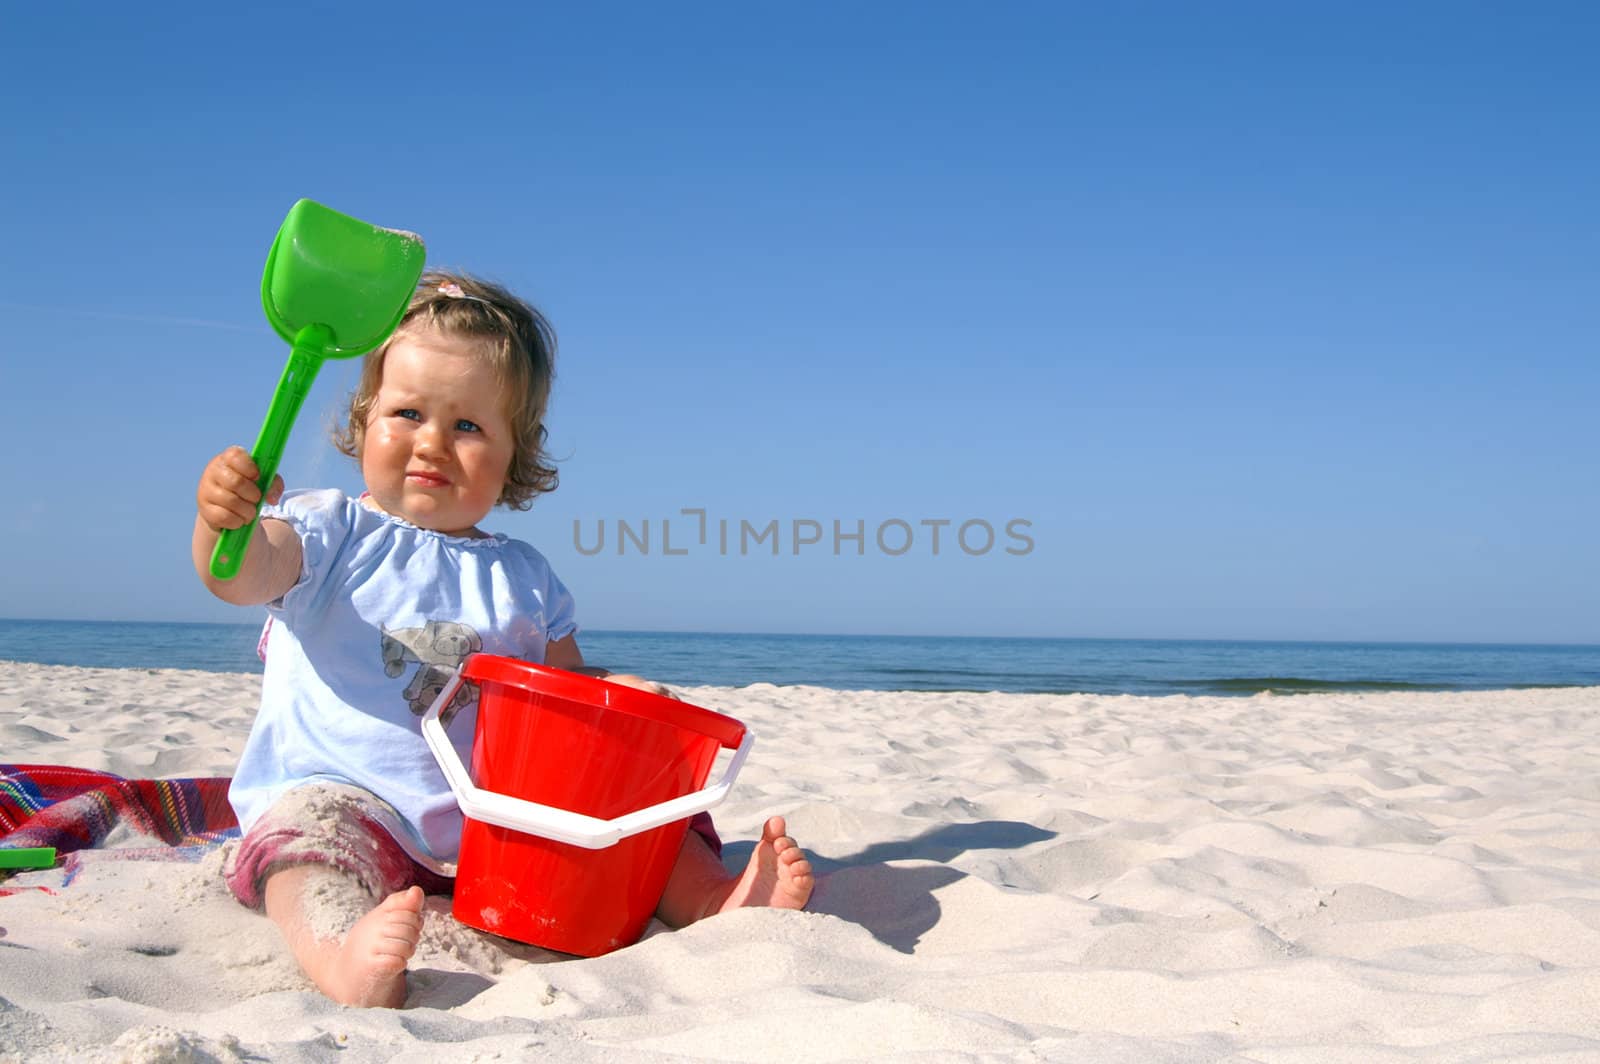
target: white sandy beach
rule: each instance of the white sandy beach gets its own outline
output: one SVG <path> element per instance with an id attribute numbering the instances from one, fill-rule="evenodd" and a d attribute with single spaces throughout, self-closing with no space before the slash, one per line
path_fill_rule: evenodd
<path id="1" fill-rule="evenodd" d="M 1361 1062 L 1600 1060 L 1600 688 L 1451 694 L 1328 694 L 1231 698 L 904 694 L 761 686 L 684 689 L 685 698 L 743 719 L 758 733 L 754 756 L 716 821 L 740 865 L 763 818 L 781 812 L 823 874 L 811 912 L 743 911 L 671 933 L 656 924 L 641 944 L 598 959 L 572 959 L 488 937 L 453 923 L 445 900 L 433 898 L 404 1011 L 334 1007 L 299 977 L 268 920 L 238 906 L 217 879 L 217 855 L 199 864 L 115 859 L 116 850 L 95 851 L 60 892 L 0 896 L 0 1059 L 25 1061 L 920 1060 Z M 228 775 L 250 726 L 258 678 L 194 672 L 84 669 L 0 663 L 0 761 L 65 764 L 135 776 Z M 22 875 L 5 885 L 61 883 L 55 871 Z"/>

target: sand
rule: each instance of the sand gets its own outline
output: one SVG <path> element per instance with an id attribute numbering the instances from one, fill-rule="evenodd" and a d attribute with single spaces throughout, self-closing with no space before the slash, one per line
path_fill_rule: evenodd
<path id="1" fill-rule="evenodd" d="M 765 817 L 780 812 L 823 874 L 810 912 L 742 911 L 673 932 L 655 924 L 640 944 L 598 959 L 572 959 L 482 935 L 453 922 L 444 899 L 431 899 L 406 1009 L 361 1011 L 331 1005 L 296 972 L 267 920 L 238 906 L 218 882 L 218 853 L 199 863 L 119 859 L 116 849 L 94 852 L 67 887 L 0 898 L 0 1059 L 35 1061 L 347 1061 L 980 1060 L 1347 1062 L 1600 1060 L 1600 688 L 1464 693 L 1370 693 L 1220 698 L 851 692 L 759 686 L 682 689 L 684 697 L 746 720 L 759 739 L 734 794 L 715 814 L 738 864 Z M 0 664 L 0 761 L 63 763 L 143 777 L 229 774 L 253 715 L 255 676 Z M 6 884 L 48 884 L 62 875 L 43 871 Z"/>

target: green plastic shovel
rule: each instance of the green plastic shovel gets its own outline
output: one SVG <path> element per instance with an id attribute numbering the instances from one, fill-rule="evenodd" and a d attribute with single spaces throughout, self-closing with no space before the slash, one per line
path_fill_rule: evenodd
<path id="1" fill-rule="evenodd" d="M 281 337 L 292 345 L 291 355 L 277 386 L 251 455 L 259 470 L 258 486 L 264 496 L 276 473 L 290 430 L 324 360 L 362 355 L 382 344 L 399 324 L 418 283 L 425 259 L 425 244 L 416 234 L 380 228 L 303 198 L 290 209 L 271 247 L 262 278 L 262 302 L 266 317 Z M 258 519 L 245 526 L 225 531 L 216 544 L 209 567 L 213 576 L 224 581 L 237 575 Z"/>

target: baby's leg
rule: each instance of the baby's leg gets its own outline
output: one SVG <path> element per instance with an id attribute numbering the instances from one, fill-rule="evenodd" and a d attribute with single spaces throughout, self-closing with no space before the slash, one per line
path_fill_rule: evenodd
<path id="1" fill-rule="evenodd" d="M 325 865 L 293 865 L 270 874 L 264 885 L 265 912 L 278 926 L 301 968 L 324 994 L 342 1005 L 400 1007 L 406 998 L 405 970 L 421 936 L 424 893 L 417 885 L 392 894 L 372 908 L 372 895 L 353 877 Z M 348 915 L 366 910 L 352 923 Z"/>
<path id="2" fill-rule="evenodd" d="M 772 817 L 767 822 L 742 874 L 730 875 L 700 833 L 689 831 L 656 913 L 668 925 L 680 927 L 708 915 L 739 907 L 754 906 L 802 909 L 809 899 L 815 882 L 811 865 L 793 839 L 788 836 L 783 817 Z"/>
<path id="3" fill-rule="evenodd" d="M 447 882 L 415 862 L 400 845 L 386 822 L 399 823 L 398 814 L 372 794 L 352 787 L 319 783 L 291 789 L 254 823 L 223 867 L 225 882 L 242 904 L 264 911 L 279 927 L 302 969 L 328 997 L 345 1004 L 400 1006 L 405 998 L 405 969 L 420 940 L 424 891 L 447 889 Z"/>

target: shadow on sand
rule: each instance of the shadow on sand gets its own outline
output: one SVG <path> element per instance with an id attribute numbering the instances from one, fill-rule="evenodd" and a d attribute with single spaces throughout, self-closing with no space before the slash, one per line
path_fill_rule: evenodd
<path id="1" fill-rule="evenodd" d="M 1054 837 L 1056 833 L 1019 821 L 981 821 L 941 825 L 911 839 L 873 844 L 856 853 L 838 859 L 807 851 L 820 880 L 808 910 L 837 916 L 865 927 L 874 937 L 902 953 L 912 953 L 923 934 L 938 923 L 942 910 L 933 892 L 968 875 L 946 863 L 972 850 L 1017 849 Z M 746 841 L 726 844 L 722 855 L 729 869 L 743 869 L 755 843 Z M 917 867 L 890 867 L 892 861 L 926 861 L 934 864 Z"/>
<path id="2" fill-rule="evenodd" d="M 832 915 L 864 927 L 878 940 L 902 953 L 912 954 L 923 935 L 938 923 L 942 911 L 934 892 L 969 875 L 947 863 L 970 851 L 1018 849 L 1053 837 L 1057 834 L 1027 823 L 1008 821 L 946 823 L 908 840 L 875 843 L 854 854 L 836 858 L 807 851 L 820 880 L 807 910 Z M 495 982 L 475 973 L 423 968 L 411 971 L 408 1006 L 449 1009 L 472 999 Z M 533 963 L 549 963 L 574 959 L 566 955 L 478 932 L 508 954 Z M 755 842 L 727 842 L 722 857 L 729 870 L 743 870 Z M 448 910 L 448 899 L 430 899 L 430 906 Z M 926 862 L 911 866 L 893 866 L 888 862 Z"/>

